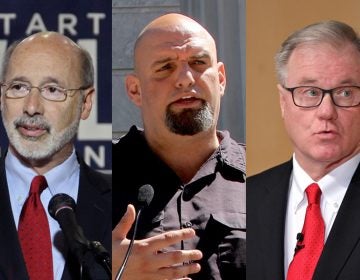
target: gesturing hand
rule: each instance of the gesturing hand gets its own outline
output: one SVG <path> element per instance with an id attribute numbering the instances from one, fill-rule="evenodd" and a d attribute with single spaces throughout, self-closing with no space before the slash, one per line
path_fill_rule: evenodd
<path id="1" fill-rule="evenodd" d="M 202 253 L 198 250 L 167 250 L 161 253 L 157 253 L 171 245 L 186 239 L 192 238 L 195 234 L 194 229 L 182 229 L 167 232 L 142 240 L 135 240 L 133 249 L 123 275 L 122 280 L 140 280 L 191 279 L 184 276 L 185 275 L 196 273 L 200 271 L 200 265 L 191 261 L 202 259 Z M 128 246 L 130 242 L 126 237 L 135 219 L 135 209 L 133 205 L 128 205 L 127 211 L 112 232 L 112 264 L 113 280 L 119 269 L 125 255 Z"/>

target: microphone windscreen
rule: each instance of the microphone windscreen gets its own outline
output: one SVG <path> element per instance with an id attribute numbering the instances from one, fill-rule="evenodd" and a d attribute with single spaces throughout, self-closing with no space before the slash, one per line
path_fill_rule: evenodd
<path id="1" fill-rule="evenodd" d="M 71 210 L 75 212 L 76 203 L 75 202 L 73 198 L 68 195 L 63 193 L 59 193 L 59 194 L 54 195 L 51 199 L 48 206 L 48 211 L 52 218 L 56 219 L 56 214 L 57 214 L 59 210 L 66 208 L 70 208 Z"/>
<path id="2" fill-rule="evenodd" d="M 142 207 L 149 206 L 153 198 L 154 194 L 154 190 L 152 186 L 148 184 L 147 184 L 145 185 L 144 185 L 139 188 L 138 197 L 138 201 L 139 203 Z"/>

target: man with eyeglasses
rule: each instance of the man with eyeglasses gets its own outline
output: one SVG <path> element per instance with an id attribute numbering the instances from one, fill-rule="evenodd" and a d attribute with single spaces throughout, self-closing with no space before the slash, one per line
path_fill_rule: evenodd
<path id="1" fill-rule="evenodd" d="M 294 150 L 293 156 L 290 161 L 248 178 L 247 185 L 247 255 L 248 259 L 247 276 L 251 280 L 340 279 L 352 280 L 360 279 L 360 153 L 360 38 L 351 27 L 344 23 L 333 21 L 325 21 L 308 26 L 292 34 L 285 40 L 276 56 L 276 65 L 279 83 L 280 106 L 283 120 Z"/>
<path id="2" fill-rule="evenodd" d="M 90 261 L 91 267 L 81 267 L 74 254 L 70 251 L 57 221 L 50 216 L 47 211 L 50 198 L 59 193 L 64 193 L 72 197 L 77 202 L 76 216 L 86 238 L 91 241 L 100 241 L 104 247 L 110 249 L 111 237 L 111 178 L 90 169 L 76 153 L 74 147 L 74 141 L 80 121 L 88 118 L 92 107 L 92 98 L 94 94 L 94 73 L 91 59 L 88 53 L 67 37 L 55 32 L 41 32 L 33 35 L 11 45 L 5 54 L 2 66 L 1 85 L 1 108 L 2 118 L 9 141 L 9 146 L 0 163 L 0 241 L 1 245 L 0 256 L 0 279 L 110 279 L 106 269 L 96 262 Z"/>

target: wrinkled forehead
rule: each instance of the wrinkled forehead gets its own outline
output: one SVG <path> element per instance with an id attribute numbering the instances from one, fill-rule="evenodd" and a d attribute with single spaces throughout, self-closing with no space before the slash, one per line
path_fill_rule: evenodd
<path id="1" fill-rule="evenodd" d="M 62 81 L 63 82 L 68 80 L 80 80 L 80 72 L 81 62 L 78 53 L 78 47 L 74 46 L 70 41 L 53 39 L 45 39 L 39 38 L 25 40 L 17 45 L 10 57 L 8 65 L 5 74 L 5 79 L 11 79 L 19 77 L 28 79 L 32 78 L 37 79 L 41 76 L 50 76 Z M 33 71 L 29 71 L 29 69 L 33 69 Z"/>
<path id="2" fill-rule="evenodd" d="M 192 28 L 182 25 L 178 26 L 171 26 L 164 28 L 153 28 L 142 34 L 137 43 L 135 50 L 135 62 L 141 57 L 151 55 L 149 54 L 159 55 L 163 52 L 170 51 L 174 51 L 180 53 L 205 53 L 211 57 L 216 62 L 216 46 L 214 40 L 209 33 L 202 29 L 194 27 Z"/>

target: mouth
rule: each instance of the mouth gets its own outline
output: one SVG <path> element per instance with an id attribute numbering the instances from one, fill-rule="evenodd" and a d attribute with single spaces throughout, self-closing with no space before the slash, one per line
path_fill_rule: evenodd
<path id="1" fill-rule="evenodd" d="M 26 137 L 39 137 L 43 135 L 48 132 L 48 130 L 47 128 L 43 126 L 31 125 L 17 125 L 16 127 L 20 134 Z"/>
<path id="2" fill-rule="evenodd" d="M 335 131 L 331 130 L 327 131 L 320 131 L 314 134 L 321 139 L 327 140 L 331 140 L 337 137 L 338 135 L 339 134 Z"/>
<path id="3" fill-rule="evenodd" d="M 51 127 L 50 125 L 43 116 L 38 115 L 31 117 L 24 115 L 14 120 L 13 124 L 14 124 L 15 128 L 19 133 L 22 137 L 34 140 L 46 134 L 46 133 L 50 133 L 50 129 Z"/>
<path id="4" fill-rule="evenodd" d="M 203 102 L 203 100 L 199 98 L 194 97 L 194 96 L 189 95 L 187 96 L 182 97 L 171 103 L 171 105 L 173 105 L 176 107 L 196 107 L 201 106 L 201 105 Z"/>

